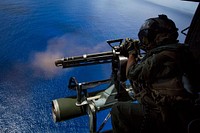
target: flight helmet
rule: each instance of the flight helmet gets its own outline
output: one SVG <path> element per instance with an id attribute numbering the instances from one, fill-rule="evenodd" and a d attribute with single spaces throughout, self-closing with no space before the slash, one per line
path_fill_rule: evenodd
<path id="1" fill-rule="evenodd" d="M 178 30 L 174 22 L 165 15 L 163 13 L 162 15 L 158 15 L 158 17 L 152 18 L 147 19 L 143 25 L 141 27 L 139 31 L 138 35 L 140 42 L 144 49 L 148 50 L 158 46 L 172 43 L 176 43 L 178 42 L 177 37 L 178 39 Z"/>

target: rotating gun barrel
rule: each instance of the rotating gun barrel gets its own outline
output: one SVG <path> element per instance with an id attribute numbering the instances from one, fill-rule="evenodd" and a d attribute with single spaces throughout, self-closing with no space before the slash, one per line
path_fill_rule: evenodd
<path id="1" fill-rule="evenodd" d="M 61 59 L 57 59 L 55 62 L 55 65 L 58 67 L 62 66 L 64 68 L 74 67 L 81 66 L 93 65 L 98 64 L 111 63 L 112 61 L 113 55 L 113 51 L 108 51 L 106 52 L 97 53 L 89 54 L 85 54 L 81 56 L 66 57 Z"/>

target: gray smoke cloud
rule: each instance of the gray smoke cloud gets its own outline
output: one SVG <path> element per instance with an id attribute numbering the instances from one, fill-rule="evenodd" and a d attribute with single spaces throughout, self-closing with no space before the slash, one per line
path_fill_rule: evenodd
<path id="1" fill-rule="evenodd" d="M 48 43 L 47 47 L 44 51 L 36 52 L 31 55 L 31 67 L 33 68 L 35 77 L 36 76 L 41 76 L 41 75 L 46 78 L 51 78 L 58 75 L 62 72 L 63 72 L 62 69 L 55 66 L 55 60 L 61 58 L 71 56 L 76 56 L 89 53 L 94 53 L 111 50 L 109 46 L 105 44 L 105 42 L 97 44 L 98 45 L 93 45 L 93 47 L 88 46 L 80 44 L 81 43 L 76 40 L 81 39 L 77 36 L 72 36 L 64 35 L 60 37 L 56 37 L 49 40 Z"/>

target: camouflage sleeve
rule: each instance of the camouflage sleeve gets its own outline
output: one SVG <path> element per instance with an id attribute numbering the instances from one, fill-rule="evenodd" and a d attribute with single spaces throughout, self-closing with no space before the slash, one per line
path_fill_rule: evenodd
<path id="1" fill-rule="evenodd" d="M 134 66 L 135 65 L 130 66 L 129 70 L 128 68 L 128 73 L 127 78 L 130 79 L 134 80 L 141 79 L 146 79 L 148 75 L 149 76 L 150 75 L 150 71 L 152 68 L 154 63 L 152 62 L 154 62 L 152 57 L 150 57 L 145 60 L 146 61 L 141 62 L 138 64 Z"/>
<path id="2" fill-rule="evenodd" d="M 164 51 L 157 54 L 153 54 L 153 55 L 147 58 L 146 59 L 135 66 L 131 66 L 128 71 L 127 77 L 128 79 L 137 80 L 141 80 L 150 81 L 156 78 L 162 77 L 166 77 L 171 75 L 174 72 L 176 64 L 175 63 L 175 56 L 174 52 L 168 51 Z"/>

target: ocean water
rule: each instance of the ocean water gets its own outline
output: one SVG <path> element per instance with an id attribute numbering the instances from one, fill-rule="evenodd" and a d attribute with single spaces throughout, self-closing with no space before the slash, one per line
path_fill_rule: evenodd
<path id="1" fill-rule="evenodd" d="M 106 40 L 129 37 L 137 39 L 137 33 L 144 20 L 150 17 L 155 17 L 159 14 L 165 14 L 176 22 L 179 32 L 189 26 L 196 6 L 190 6 L 190 12 L 187 10 L 180 10 L 171 6 L 161 5 L 155 2 L 136 0 L 100 0 L 96 1 L 92 0 L 48 0 L 44 1 L 38 0 L 6 0 L 0 2 L 0 80 L 0 132 L 6 133 L 21 132 L 27 133 L 31 132 L 36 133 L 85 133 L 89 132 L 88 116 L 85 116 L 58 123 L 53 122 L 51 110 L 51 101 L 58 98 L 74 95 L 77 94 L 67 88 L 69 78 L 72 76 L 76 77 L 80 82 L 107 79 L 111 73 L 110 64 L 66 69 L 59 68 L 54 65 L 55 59 L 69 56 L 80 55 L 86 53 L 92 53 L 106 51 L 112 49 L 106 44 Z M 101 113 L 97 115 L 102 121 L 106 114 Z M 180 34 L 179 39 L 183 43 L 185 36 Z M 110 121 L 105 128 L 111 128 Z"/>

